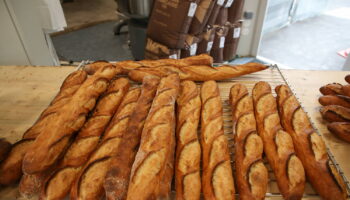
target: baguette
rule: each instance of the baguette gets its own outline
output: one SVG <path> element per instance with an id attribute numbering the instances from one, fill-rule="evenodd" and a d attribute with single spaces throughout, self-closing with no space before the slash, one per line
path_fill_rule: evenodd
<path id="1" fill-rule="evenodd" d="M 350 84 L 350 74 L 345 77 L 346 82 Z"/>
<path id="2" fill-rule="evenodd" d="M 165 65 L 177 67 L 181 67 L 195 65 L 203 65 L 212 66 L 213 62 L 213 58 L 210 56 L 206 54 L 201 54 L 199 55 L 185 58 L 181 59 L 167 59 L 149 60 L 133 61 L 129 60 L 125 61 L 117 62 L 116 65 L 122 68 L 124 73 L 128 74 L 127 73 L 135 69 L 143 67 L 144 68 L 151 68 L 163 66 Z"/>
<path id="3" fill-rule="evenodd" d="M 177 125 L 176 129 L 177 143 L 176 151 L 175 174 L 176 200 L 194 199 L 199 200 L 201 190 L 200 167 L 201 149 L 197 133 L 201 107 L 200 92 L 195 83 L 191 81 L 183 81 L 181 84 L 181 88 L 179 97 L 177 101 Z"/>
<path id="4" fill-rule="evenodd" d="M 5 160 L 10 151 L 12 147 L 12 144 L 5 139 L 4 138 L 0 138 L 0 163 L 4 160 Z"/>
<path id="5" fill-rule="evenodd" d="M 333 84 L 328 84 L 324 86 L 323 85 L 320 89 L 320 92 L 324 95 L 343 95 L 343 89 L 342 91 L 343 86 L 342 84 L 336 83 L 331 83 Z"/>
<path id="6" fill-rule="evenodd" d="M 135 80 L 133 81 L 141 82 L 143 78 L 148 75 L 153 75 L 163 77 L 168 75 L 172 73 L 178 73 L 181 80 L 203 81 L 214 80 L 220 80 L 232 78 L 259 71 L 267 69 L 268 67 L 262 64 L 258 63 L 248 63 L 241 65 L 233 66 L 225 65 L 218 67 L 214 67 L 203 65 L 195 65 L 179 67 L 173 66 L 162 66 L 150 68 L 143 67 L 130 71 L 128 75 L 130 79 Z"/>
<path id="7" fill-rule="evenodd" d="M 135 109 L 136 103 L 139 97 L 140 93 L 140 88 L 134 88 L 129 90 L 118 109 L 116 113 L 105 132 L 100 143 L 96 149 L 92 154 L 87 162 L 84 166 L 74 182 L 72 186 L 71 193 L 71 199 L 100 199 L 104 193 L 103 186 L 104 181 L 106 174 L 109 169 L 110 165 L 111 157 L 115 155 L 117 151 L 123 135 L 126 131 L 126 129 L 130 120 L 131 113 L 133 113 Z"/>
<path id="8" fill-rule="evenodd" d="M 172 146 L 169 144 L 174 136 L 175 128 L 175 103 L 179 90 L 179 78 L 177 74 L 173 74 L 166 77 L 162 78 L 159 85 L 149 113 L 146 120 L 142 133 L 140 146 L 134 161 L 131 172 L 127 196 L 127 200 L 142 199 L 158 199 L 160 190 L 159 187 L 165 173 L 166 165 L 172 151 Z"/>
<path id="9" fill-rule="evenodd" d="M 99 60 L 85 66 L 84 65 L 84 70 L 90 75 L 92 75 L 99 69 L 107 65 L 111 65 L 110 64 L 108 61 L 100 60 Z"/>
<path id="10" fill-rule="evenodd" d="M 347 193 L 345 184 L 340 175 L 333 165 L 332 165 L 327 153 L 326 146 L 321 136 L 318 135 L 313 128 L 306 114 L 301 107 L 299 103 L 288 87 L 285 85 L 276 86 L 277 100 L 282 124 L 285 129 L 292 137 L 295 149 L 298 156 L 302 162 L 306 172 L 307 178 L 317 193 L 325 200 L 332 200 L 336 199 L 339 200 L 346 199 Z"/>
<path id="11" fill-rule="evenodd" d="M 342 95 L 350 97 L 350 85 L 344 85 L 337 83 L 331 83 L 333 84 L 328 84 L 320 88 L 320 92 L 324 95 Z"/>
<path id="12" fill-rule="evenodd" d="M 345 96 L 341 95 L 334 95 L 336 96 L 331 95 L 327 95 L 319 98 L 319 103 L 324 106 L 333 105 L 337 105 L 342 106 L 348 108 L 350 108 L 350 97 Z"/>
<path id="13" fill-rule="evenodd" d="M 267 191 L 268 179 L 268 172 L 262 160 L 263 148 L 263 141 L 257 133 L 252 97 L 249 96 L 247 89 L 243 84 L 236 84 L 231 87 L 229 100 L 232 110 L 233 129 L 235 145 L 235 155 L 236 183 L 240 199 L 243 200 L 263 200 Z"/>
<path id="14" fill-rule="evenodd" d="M 334 122 L 327 125 L 328 130 L 339 138 L 345 141 L 350 143 L 350 123 L 348 122 Z"/>
<path id="15" fill-rule="evenodd" d="M 104 184 L 104 188 L 106 192 L 106 196 L 108 200 L 121 199 L 125 199 L 126 197 L 131 169 L 133 163 L 137 152 L 138 147 L 140 143 L 142 130 L 144 126 L 145 120 L 147 116 L 157 89 L 159 82 L 159 77 L 149 76 L 145 78 L 141 87 L 141 93 L 139 98 L 137 101 L 136 107 L 134 111 L 131 115 L 130 121 L 128 125 L 126 133 L 124 134 L 121 142 L 120 142 L 116 156 L 113 156 L 110 162 L 111 167 L 107 173 L 106 178 Z M 122 160 L 124 162 L 119 162 Z"/>
<path id="16" fill-rule="evenodd" d="M 322 107 L 320 111 L 323 118 L 329 122 L 350 122 L 350 109 L 341 106 L 333 105 L 328 105 L 330 106 L 326 106 Z"/>
<path id="17" fill-rule="evenodd" d="M 57 199 L 63 199 L 68 194 L 75 179 L 93 151 L 96 149 L 101 135 L 118 108 L 122 100 L 129 88 L 129 81 L 123 77 L 112 81 L 107 91 L 99 100 L 90 119 L 85 123 L 82 129 L 81 129 L 72 145 L 71 145 L 58 165 L 56 170 L 52 172 L 50 176 L 46 180 L 42 188 L 40 198 L 50 200 Z"/>
<path id="18" fill-rule="evenodd" d="M 258 132 L 263 140 L 264 146 L 264 151 L 273 171 L 274 172 L 279 189 L 284 198 L 290 200 L 297 199 L 301 199 L 303 195 L 305 186 L 305 174 L 303 166 L 299 158 L 295 154 L 292 137 L 288 133 L 284 131 L 280 123 L 280 119 L 278 113 L 276 101 L 272 94 L 270 85 L 265 82 L 258 82 L 254 87 L 252 92 L 253 96 L 255 114 L 257 123 Z"/>
<path id="19" fill-rule="evenodd" d="M 39 133 L 41 129 L 46 122 L 51 116 L 43 113 L 49 113 L 53 114 L 58 107 L 55 105 L 62 104 L 61 102 L 67 102 L 78 89 L 85 80 L 86 80 L 87 76 L 86 71 L 79 70 L 70 74 L 63 82 L 58 93 L 47 108 L 43 112 L 39 118 L 34 124 L 34 125 L 27 130 L 24 134 L 21 140 L 13 144 L 12 148 L 7 158 L 0 165 L 0 185 L 7 185 L 12 184 L 19 180 L 22 174 L 22 163 L 24 155 L 32 144 Z"/>
<path id="20" fill-rule="evenodd" d="M 92 110 L 95 105 L 96 100 L 107 88 L 109 81 L 121 70 L 112 65 L 108 65 L 100 69 L 93 75 L 86 80 L 71 98 L 70 101 L 55 113 L 50 115 L 50 119 L 42 127 L 40 133 L 28 150 L 24 157 L 22 169 L 26 174 L 32 174 L 42 172 L 51 167 L 60 157 L 69 144 L 69 143 L 75 132 L 79 130 L 84 124 L 87 114 Z"/>
<path id="21" fill-rule="evenodd" d="M 225 199 L 235 199 L 235 191 L 232 172 L 227 138 L 224 134 L 223 125 L 223 110 L 218 87 L 215 81 L 208 81 L 203 83 L 201 90 L 201 99 L 202 103 L 201 114 L 201 139 L 203 167 L 202 178 L 202 189 L 205 199 L 213 200 L 218 199 L 222 200 Z"/>

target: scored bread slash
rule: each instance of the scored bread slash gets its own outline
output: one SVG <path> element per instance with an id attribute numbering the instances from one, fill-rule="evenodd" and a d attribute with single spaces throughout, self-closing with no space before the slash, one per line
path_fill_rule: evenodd
<path id="1" fill-rule="evenodd" d="M 266 82 L 257 82 L 254 87 L 252 93 L 254 104 L 254 108 L 258 132 L 264 143 L 264 151 L 268 161 L 275 175 L 278 187 L 285 199 L 301 199 L 303 195 L 305 186 L 305 172 L 301 161 L 295 152 L 295 146 L 293 143 L 292 137 L 283 129 L 280 122 L 280 118 L 278 114 L 277 105 L 275 98 L 272 94 L 270 85 Z"/>
<path id="2" fill-rule="evenodd" d="M 79 132 L 75 140 L 69 148 L 58 165 L 56 170 L 53 170 L 47 179 L 41 191 L 40 199 L 62 199 L 68 194 L 75 179 L 93 151 L 95 150 L 102 135 L 109 122 L 115 113 L 128 90 L 130 85 L 128 79 L 124 78 L 118 78 L 120 79 L 112 80 L 107 90 L 98 101 L 92 115 Z"/>
<path id="3" fill-rule="evenodd" d="M 315 190 L 323 199 L 332 200 L 334 199 L 345 200 L 347 196 L 346 184 L 339 173 L 335 168 L 327 152 L 326 146 L 322 138 L 313 127 L 307 115 L 302 108 L 294 95 L 286 85 L 281 85 L 276 88 L 278 108 L 282 124 L 285 129 L 292 137 L 296 153 L 302 162 L 309 181 Z"/>
<path id="4" fill-rule="evenodd" d="M 141 143 L 132 166 L 127 196 L 127 200 L 138 199 L 146 199 L 164 197 L 163 195 L 170 195 L 164 193 L 164 185 L 170 186 L 172 180 L 164 177 L 168 177 L 167 169 L 168 159 L 172 156 L 174 146 L 170 145 L 175 136 L 175 104 L 179 91 L 180 80 L 177 74 L 173 74 L 166 77 L 162 78 L 157 89 L 157 92 L 148 115 L 146 119 L 142 133 Z"/>
<path id="5" fill-rule="evenodd" d="M 87 78 L 87 74 L 84 70 L 79 70 L 73 72 L 66 77 L 62 84 L 58 93 L 47 108 L 43 111 L 39 118 L 23 135 L 21 140 L 12 145 L 12 148 L 7 158 L 0 163 L 0 185 L 6 185 L 13 184 L 21 178 L 22 174 L 22 162 L 25 154 L 28 150 L 34 141 L 37 136 L 39 135 L 42 128 L 46 121 L 50 120 L 51 116 L 67 102 L 71 99 L 73 95 L 80 87 Z"/>
<path id="6" fill-rule="evenodd" d="M 229 153 L 228 140 L 224 134 L 223 125 L 223 109 L 221 101 L 219 89 L 215 81 L 208 81 L 203 83 L 201 90 L 201 99 L 202 103 L 201 114 L 201 135 L 202 157 L 202 189 L 205 199 L 235 199 L 235 190 L 230 159 Z"/>
<path id="7" fill-rule="evenodd" d="M 233 130 L 235 147 L 234 149 L 235 153 L 235 173 L 236 183 L 240 199 L 243 200 L 260 199 L 264 199 L 267 190 L 268 180 L 268 172 L 263 162 L 262 156 L 263 152 L 263 142 L 257 131 L 256 122 L 254 114 L 253 101 L 245 86 L 241 84 L 236 84 L 231 87 L 229 97 L 229 103 L 231 107 L 232 113 Z"/>
<path id="8" fill-rule="evenodd" d="M 323 118 L 329 122 L 350 122 L 350 109 L 341 106 L 333 105 L 328 105 L 330 106 L 325 106 L 320 109 L 321 114 Z"/>

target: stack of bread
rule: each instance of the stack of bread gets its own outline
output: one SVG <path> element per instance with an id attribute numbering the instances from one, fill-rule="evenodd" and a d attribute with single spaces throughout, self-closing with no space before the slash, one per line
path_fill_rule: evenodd
<path id="1" fill-rule="evenodd" d="M 296 99 L 287 86 L 283 85 L 276 88 L 277 100 L 273 95 L 269 84 L 265 82 L 258 82 L 253 89 L 251 97 L 243 84 L 232 84 L 229 101 L 232 111 L 234 150 L 229 146 L 228 139 L 224 132 L 223 106 L 218 85 L 215 80 L 223 80 L 266 69 L 264 65 L 253 63 L 237 66 L 211 67 L 212 59 L 208 54 L 177 60 L 172 59 L 133 61 L 124 61 L 113 64 L 106 62 L 96 62 L 70 74 L 63 83 L 58 94 L 40 116 L 33 126 L 26 131 L 21 140 L 14 144 L 0 164 L 0 185 L 10 185 L 20 180 L 19 193 L 25 197 L 37 197 L 41 199 L 63 199 L 68 196 L 72 199 L 100 199 L 104 197 L 108 199 L 200 199 L 202 194 L 205 199 L 216 200 L 235 199 L 236 192 L 241 200 L 264 199 L 267 191 L 269 178 L 267 167 L 262 158 L 265 154 L 277 180 L 279 190 L 285 199 L 302 199 L 304 192 L 305 183 L 307 179 L 323 199 L 345 199 L 347 194 L 344 181 L 330 162 L 323 140 L 316 132 Z M 143 82 L 139 84 L 130 81 L 123 75 L 127 74 L 131 80 Z M 232 151 L 236 152 L 234 158 L 229 155 Z M 205 81 L 197 84 L 193 81 Z"/>
<path id="2" fill-rule="evenodd" d="M 191 56 L 207 53 L 211 55 L 216 63 L 220 63 L 227 60 L 232 60 L 235 56 L 236 51 L 240 35 L 241 19 L 244 4 L 244 0 L 196 0 L 172 1 L 164 1 L 156 0 L 150 17 L 148 25 L 145 52 L 145 59 L 176 58 L 185 58 Z"/>
<path id="3" fill-rule="evenodd" d="M 321 87 L 320 91 L 324 96 L 320 97 L 319 100 L 320 104 L 324 106 L 320 111 L 323 119 L 330 123 L 327 126 L 329 131 L 335 135 L 339 138 L 345 141 L 350 143 L 350 75 L 346 75 L 345 79 L 348 84 L 332 83 Z"/>

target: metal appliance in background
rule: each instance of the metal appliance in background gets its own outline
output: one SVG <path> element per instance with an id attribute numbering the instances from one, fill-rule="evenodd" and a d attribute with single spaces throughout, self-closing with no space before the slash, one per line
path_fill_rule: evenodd
<path id="1" fill-rule="evenodd" d="M 122 27 L 128 25 L 128 32 L 130 40 L 130 46 L 132 54 L 136 60 L 140 60 L 144 59 L 144 51 L 146 40 L 146 35 L 148 20 L 150 14 L 153 6 L 153 0 L 115 0 L 117 4 L 117 12 L 121 15 L 123 19 L 118 22 L 115 27 L 114 30 L 115 35 L 119 35 Z"/>

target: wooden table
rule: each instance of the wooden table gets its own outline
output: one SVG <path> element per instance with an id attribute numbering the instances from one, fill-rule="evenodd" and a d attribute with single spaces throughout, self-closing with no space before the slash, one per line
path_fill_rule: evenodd
<path id="1" fill-rule="evenodd" d="M 74 67 L 42 67 L 20 66 L 0 66 L 0 137 L 4 137 L 13 142 L 19 141 L 24 131 L 32 125 L 41 112 L 48 104 L 57 92 L 63 80 L 68 74 L 77 69 Z M 328 146 L 343 170 L 348 180 L 350 179 L 350 166 L 348 152 L 350 152 L 350 144 L 349 144 L 338 139 L 329 133 L 319 113 L 320 104 L 318 103 L 319 91 L 320 86 L 333 82 L 337 82 L 345 84 L 344 77 L 350 72 L 342 71 L 314 71 L 292 70 L 282 70 L 282 73 L 308 113 L 315 126 L 323 136 Z M 6 192 L 0 191 L 0 196 Z M 14 194 L 8 194 L 8 198 Z"/>

